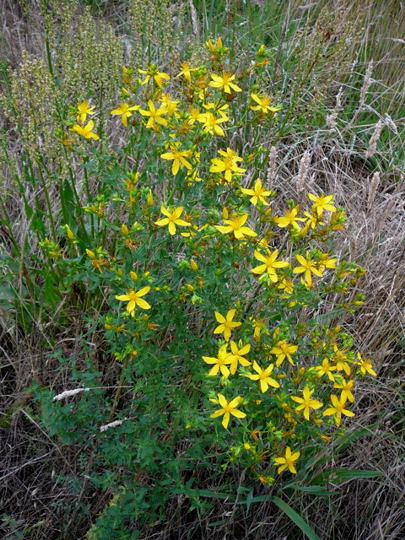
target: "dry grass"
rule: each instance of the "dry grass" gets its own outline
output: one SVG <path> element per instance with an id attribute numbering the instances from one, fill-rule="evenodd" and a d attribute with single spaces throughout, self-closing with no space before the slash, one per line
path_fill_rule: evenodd
<path id="1" fill-rule="evenodd" d="M 349 217 L 347 234 L 342 235 L 338 251 L 363 265 L 368 270 L 360 288 L 366 295 L 366 302 L 357 315 L 344 321 L 344 325 L 355 336 L 361 350 L 373 357 L 379 372 L 378 381 L 364 382 L 358 392 L 357 416 L 352 429 L 366 428 L 373 431 L 369 436 L 363 436 L 336 458 L 336 466 L 382 471 L 383 478 L 352 481 L 340 487 L 333 502 L 296 494 L 291 501 L 296 510 L 316 526 L 322 538 L 368 540 L 398 540 L 403 537 L 403 515 L 404 470 L 401 458 L 404 448 L 401 432 L 401 361 L 404 351 L 403 331 L 404 285 L 404 185 L 398 168 L 383 167 L 378 181 L 361 152 L 353 149 L 339 137 L 324 139 L 321 132 L 287 145 L 279 143 L 273 183 L 285 198 L 301 196 L 295 180 L 303 153 L 307 151 L 311 157 L 309 173 L 302 188 L 316 192 L 335 193 L 338 204 L 345 207 Z M 73 479 L 69 489 L 55 480 L 56 476 L 65 475 L 74 478 L 77 455 L 54 441 L 35 420 L 35 405 L 25 390 L 32 380 L 52 387 L 55 383 L 56 369 L 50 351 L 37 350 L 37 335 L 21 336 L 13 326 L 12 315 L 5 316 L 0 327 L 0 374 L 2 385 L 2 418 L 0 422 L 0 481 L 3 522 L 0 526 L 4 538 L 84 538 L 85 530 L 77 515 L 88 513 L 87 524 L 91 523 L 107 502 L 109 493 L 76 492 Z M 173 519 L 158 528 L 145 533 L 144 539 L 239 538 L 298 538 L 296 528 L 272 505 L 263 503 L 252 507 L 249 513 L 229 504 L 215 507 L 210 515 L 200 520 L 196 514 L 187 515 L 179 499 L 173 502 Z M 403 43 L 401 26 L 402 1 L 369 2 L 366 23 L 366 44 L 375 58 L 374 77 L 380 81 L 379 93 L 386 95 L 384 114 L 397 114 L 403 104 L 403 96 L 400 92 L 400 65 Z M 31 9 L 29 18 L 24 11 L 25 2 L 0 0 L 1 25 L 0 62 L 6 62 L 14 69 L 18 64 L 23 50 L 42 54 L 44 45 L 40 17 Z M 73 328 L 60 342 L 72 356 L 80 351 L 80 330 Z M 116 15 L 122 7 L 119 2 L 107 10 L 111 19 L 121 20 Z M 14 193 L 16 215 L 20 218 L 18 192 Z M 388 156 L 397 150 L 388 145 L 383 147 Z M 5 250 L 7 239 L 0 234 L 0 242 Z M 46 336 L 46 328 L 37 328 L 38 335 Z M 22 223 L 20 230 L 22 237 L 29 224 Z M 213 530 L 212 523 L 216 521 L 224 521 Z M 330 1 L 335 8 L 342 4 Z"/>

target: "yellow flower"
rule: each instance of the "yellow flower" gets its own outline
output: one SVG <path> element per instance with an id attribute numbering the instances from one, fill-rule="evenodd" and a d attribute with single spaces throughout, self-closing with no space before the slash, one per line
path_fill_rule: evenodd
<path id="1" fill-rule="evenodd" d="M 329 255 L 326 253 L 322 253 L 318 266 L 321 272 L 324 272 L 326 268 L 327 269 L 334 269 L 336 268 L 337 260 L 336 258 L 329 258 Z"/>
<path id="2" fill-rule="evenodd" d="M 192 154 L 190 150 L 184 151 L 179 151 L 180 144 L 179 142 L 169 145 L 169 150 L 171 151 L 161 154 L 160 158 L 167 160 L 173 160 L 172 167 L 172 174 L 175 175 L 177 174 L 180 168 L 184 167 L 191 171 L 192 166 L 186 158 L 190 158 Z"/>
<path id="3" fill-rule="evenodd" d="M 230 418 L 230 414 L 238 418 L 245 418 L 246 414 L 241 411 L 237 409 L 237 407 L 242 399 L 243 397 L 239 396 L 228 402 L 222 394 L 218 393 L 218 402 L 221 408 L 210 415 L 211 418 L 216 418 L 223 415 L 222 423 L 223 427 L 227 430 Z"/>
<path id="4" fill-rule="evenodd" d="M 132 69 L 124 66 L 122 68 L 122 80 L 125 85 L 130 85 L 132 81 Z"/>
<path id="5" fill-rule="evenodd" d="M 303 215 L 307 218 L 306 219 L 305 225 L 301 232 L 303 235 L 307 233 L 309 229 L 314 229 L 319 225 L 324 225 L 325 223 L 320 221 L 318 216 L 316 215 L 318 214 L 309 214 L 311 213 L 305 211 Z"/>
<path id="6" fill-rule="evenodd" d="M 304 273 L 304 280 L 310 287 L 312 284 L 312 274 L 321 278 L 324 272 L 318 268 L 316 262 L 310 259 L 308 254 L 306 259 L 300 255 L 296 255 L 297 260 L 301 266 L 295 267 L 292 272 L 296 274 Z"/>
<path id="7" fill-rule="evenodd" d="M 243 323 L 239 322 L 233 321 L 236 311 L 235 309 L 230 309 L 227 313 L 225 317 L 219 313 L 220 312 L 215 311 L 215 317 L 218 323 L 220 323 L 214 330 L 214 334 L 219 334 L 223 333 L 226 341 L 229 341 L 233 328 L 239 327 Z"/>
<path id="8" fill-rule="evenodd" d="M 270 191 L 266 191 L 262 184 L 260 177 L 256 181 L 253 189 L 249 189 L 241 188 L 241 193 L 251 196 L 250 201 L 255 207 L 259 201 L 265 205 L 269 204 L 266 198 L 273 193 Z"/>
<path id="9" fill-rule="evenodd" d="M 332 204 L 334 201 L 334 195 L 327 196 L 323 196 L 318 197 L 312 193 L 308 194 L 309 199 L 313 201 L 312 209 L 316 211 L 319 218 L 323 215 L 324 211 L 328 211 L 332 213 L 336 211 L 336 207 Z"/>
<path id="10" fill-rule="evenodd" d="M 227 366 L 233 361 L 232 354 L 227 351 L 227 344 L 220 347 L 217 357 L 212 357 L 202 356 L 203 360 L 208 364 L 213 364 L 213 366 L 207 375 L 212 376 L 216 376 L 220 372 L 225 378 L 229 378 L 230 371 Z"/>
<path id="11" fill-rule="evenodd" d="M 315 410 L 320 408 L 323 404 L 319 400 L 311 399 L 312 393 L 313 395 L 314 390 L 310 390 L 308 386 L 305 386 L 303 392 L 303 397 L 291 396 L 291 399 L 296 402 L 300 405 L 296 407 L 296 411 L 303 411 L 304 416 L 306 420 L 309 420 L 309 417 L 311 409 Z"/>
<path id="12" fill-rule="evenodd" d="M 161 103 L 162 103 L 162 107 L 169 116 L 173 115 L 177 110 L 178 101 L 176 100 L 172 100 L 170 95 L 166 94 L 163 94 L 160 99 Z"/>
<path id="13" fill-rule="evenodd" d="M 154 205 L 154 201 L 153 194 L 151 190 L 152 189 L 149 189 L 146 198 L 146 204 L 148 207 L 152 207 Z"/>
<path id="14" fill-rule="evenodd" d="M 158 110 L 150 99 L 148 103 L 149 110 L 139 109 L 140 114 L 144 116 L 148 116 L 149 118 L 146 124 L 147 128 L 158 130 L 160 125 L 167 126 L 168 124 L 167 120 L 161 116 L 166 115 L 166 110 L 161 106 Z"/>
<path id="15" fill-rule="evenodd" d="M 290 447 L 287 446 L 284 457 L 278 457 L 274 458 L 275 463 L 279 465 L 277 473 L 280 474 L 284 471 L 288 469 L 291 473 L 296 474 L 297 472 L 295 466 L 295 462 L 299 459 L 300 455 L 299 451 L 292 453 Z"/>
<path id="16" fill-rule="evenodd" d="M 281 110 L 281 107 L 274 107 L 270 106 L 271 98 L 267 96 L 262 96 L 252 93 L 251 92 L 250 96 L 252 100 L 257 104 L 255 105 L 250 105 L 250 109 L 252 110 L 261 112 L 263 114 L 267 114 L 270 112 L 275 113 Z"/>
<path id="17" fill-rule="evenodd" d="M 86 120 L 88 115 L 91 115 L 95 114 L 94 107 L 95 106 L 91 106 L 89 102 L 86 101 L 78 103 L 77 108 L 77 121 L 79 124 L 83 124 Z"/>
<path id="18" fill-rule="evenodd" d="M 150 286 L 146 286 L 138 291 L 130 290 L 127 294 L 115 296 L 116 300 L 128 302 L 126 309 L 129 314 L 133 316 L 133 314 L 137 305 L 143 309 L 147 310 L 151 308 L 150 304 L 143 299 L 142 297 L 146 295 L 151 290 Z"/>
<path id="19" fill-rule="evenodd" d="M 122 124 L 126 127 L 128 126 L 128 120 L 132 115 L 132 111 L 140 110 L 138 109 L 141 108 L 137 105 L 132 107 L 128 104 L 126 103 L 122 103 L 120 104 L 119 104 L 118 108 L 111 111 L 111 115 L 117 115 L 121 116 L 121 120 Z"/>
<path id="20" fill-rule="evenodd" d="M 304 221 L 304 218 L 298 218 L 297 215 L 299 209 L 298 205 L 290 210 L 287 210 L 284 216 L 279 217 L 275 217 L 274 220 L 280 228 L 285 228 L 291 226 L 295 230 L 299 232 L 300 228 L 298 224 L 298 221 Z"/>
<path id="21" fill-rule="evenodd" d="M 65 224 L 64 227 L 66 234 L 69 240 L 75 243 L 77 243 L 75 234 L 74 233 L 71 229 L 68 224 Z"/>
<path id="22" fill-rule="evenodd" d="M 349 400 L 352 404 L 354 401 L 353 389 L 354 387 L 354 380 L 350 380 L 346 382 L 343 378 L 341 383 L 335 382 L 334 387 L 334 388 L 341 389 L 341 393 L 342 399 L 347 400 Z"/>
<path id="23" fill-rule="evenodd" d="M 236 76 L 224 71 L 221 75 L 211 74 L 211 78 L 212 80 L 209 84 L 210 87 L 217 88 L 223 90 L 225 93 L 230 94 L 234 92 L 240 92 L 243 90 L 233 82 Z"/>
<path id="24" fill-rule="evenodd" d="M 233 176 L 239 176 L 243 174 L 246 170 L 239 167 L 237 163 L 242 161 L 242 158 L 236 154 L 236 152 L 230 148 L 225 151 L 220 149 L 218 153 L 224 158 L 213 158 L 211 161 L 212 164 L 210 168 L 210 172 L 219 173 L 224 173 L 224 180 L 227 182 L 231 182 Z"/>
<path id="25" fill-rule="evenodd" d="M 200 109 L 194 106 L 190 106 L 189 111 L 188 118 L 188 122 L 191 126 L 192 125 L 198 120 L 201 113 Z"/>
<path id="26" fill-rule="evenodd" d="M 215 53 L 219 52 L 219 50 L 223 49 L 223 45 L 221 37 L 218 37 L 215 44 L 210 38 L 206 43 L 206 47 L 210 50 L 211 53 Z"/>
<path id="27" fill-rule="evenodd" d="M 259 275 L 267 273 L 271 281 L 275 283 L 279 280 L 275 269 L 284 268 L 290 265 L 285 261 L 278 261 L 277 259 L 279 252 L 278 248 L 272 252 L 271 251 L 266 255 L 261 254 L 257 249 L 254 253 L 255 258 L 264 263 L 252 269 L 251 272 Z"/>
<path id="28" fill-rule="evenodd" d="M 160 227 L 168 225 L 169 233 L 173 236 L 176 232 L 176 226 L 190 226 L 191 224 L 179 218 L 183 212 L 184 208 L 180 207 L 176 208 L 171 212 L 166 208 L 162 204 L 161 209 L 161 213 L 166 216 L 166 217 L 159 220 L 154 223 Z"/>
<path id="29" fill-rule="evenodd" d="M 372 362 L 371 361 L 367 359 L 363 359 L 360 353 L 356 353 L 359 360 L 360 361 L 356 363 L 359 365 L 361 373 L 364 375 L 367 373 L 373 376 L 377 376 L 377 374 L 373 368 Z"/>
<path id="30" fill-rule="evenodd" d="M 245 376 L 251 380 L 259 382 L 260 389 L 262 393 L 267 392 L 269 385 L 275 388 L 279 388 L 280 384 L 274 379 L 270 376 L 274 368 L 274 364 L 270 364 L 265 370 L 261 368 L 255 360 L 253 363 L 253 368 L 257 374 L 249 374 Z"/>
<path id="31" fill-rule="evenodd" d="M 183 76 L 186 81 L 191 82 L 191 74 L 192 72 L 197 70 L 199 68 L 191 68 L 188 63 L 182 63 L 181 66 L 181 70 L 176 77 L 178 77 Z"/>
<path id="32" fill-rule="evenodd" d="M 248 354 L 251 348 L 250 344 L 243 345 L 239 348 L 237 344 L 233 341 L 230 342 L 231 350 L 232 354 L 231 361 L 230 373 L 235 375 L 239 362 L 243 366 L 248 366 L 252 363 L 243 357 Z"/>
<path id="33" fill-rule="evenodd" d="M 341 424 L 342 414 L 346 416 L 351 417 L 356 416 L 353 412 L 348 410 L 344 408 L 346 402 L 346 398 L 344 397 L 343 392 L 339 399 L 336 395 L 331 394 L 331 398 L 332 407 L 327 408 L 323 413 L 323 416 L 330 416 L 334 415 L 336 424 L 338 426 Z"/>
<path id="34" fill-rule="evenodd" d="M 87 139 L 90 139 L 99 140 L 99 136 L 95 133 L 93 133 L 94 123 L 91 119 L 84 127 L 77 124 L 73 126 L 74 127 L 70 129 L 75 132 L 79 135 Z"/>
<path id="35" fill-rule="evenodd" d="M 335 379 L 333 373 L 331 372 L 337 370 L 336 366 L 331 365 L 328 359 L 326 358 L 322 360 L 322 365 L 318 366 L 315 368 L 317 372 L 318 377 L 321 377 L 326 374 L 330 381 L 334 381 Z"/>
<path id="36" fill-rule="evenodd" d="M 271 349 L 270 353 L 276 355 L 276 366 L 279 367 L 283 362 L 286 358 L 291 365 L 295 365 L 291 356 L 293 354 L 298 350 L 298 346 L 289 343 L 285 340 L 281 340 L 276 343 L 276 345 Z"/>
<path id="37" fill-rule="evenodd" d="M 208 133 L 212 135 L 224 136 L 225 134 L 224 129 L 218 124 L 228 121 L 229 117 L 224 114 L 217 118 L 212 112 L 206 112 L 198 115 L 198 121 L 203 124 L 203 130 Z"/>
<path id="38" fill-rule="evenodd" d="M 158 87 L 162 88 L 164 83 L 170 79 L 169 75 L 163 72 L 159 72 L 157 66 L 151 66 L 146 70 L 138 69 L 139 73 L 146 75 L 144 80 L 141 83 L 141 85 L 145 85 L 152 79 L 154 80 Z"/>
<path id="39" fill-rule="evenodd" d="M 350 375 L 351 371 L 350 367 L 347 361 L 347 354 L 345 350 L 339 349 L 337 345 L 335 343 L 334 346 L 334 351 L 333 358 L 336 364 L 336 367 L 337 371 L 344 371 L 348 377 Z"/>
<path id="40" fill-rule="evenodd" d="M 294 286 L 293 281 L 287 278 L 283 278 L 279 283 L 277 287 L 277 288 L 285 291 L 285 292 L 288 296 L 292 294 Z"/>
<path id="41" fill-rule="evenodd" d="M 268 330 L 266 326 L 266 322 L 264 320 L 258 319 L 252 319 L 252 323 L 254 330 L 254 339 L 258 341 L 260 340 L 261 331 L 264 330 L 264 334 L 268 334 Z"/>
<path id="42" fill-rule="evenodd" d="M 215 226 L 217 230 L 223 234 L 233 233 L 234 237 L 238 240 L 240 240 L 247 236 L 254 237 L 258 235 L 250 228 L 244 226 L 244 225 L 248 218 L 248 213 L 240 216 L 236 215 L 233 216 L 229 219 L 224 219 L 224 223 L 227 224 L 223 226 L 217 225 Z"/>

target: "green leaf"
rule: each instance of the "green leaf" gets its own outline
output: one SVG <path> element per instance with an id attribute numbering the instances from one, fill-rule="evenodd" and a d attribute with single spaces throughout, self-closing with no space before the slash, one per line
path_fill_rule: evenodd
<path id="1" fill-rule="evenodd" d="M 251 505 L 257 503 L 264 502 L 268 502 L 266 501 L 272 502 L 273 498 L 273 496 L 269 495 L 264 495 L 252 497 L 250 492 L 246 499 L 242 501 L 237 502 L 237 504 L 243 504 L 247 506 L 247 510 L 249 510 Z"/>
<path id="2" fill-rule="evenodd" d="M 325 486 L 320 485 L 304 486 L 293 483 L 290 483 L 283 488 L 286 489 L 291 489 L 305 493 L 317 496 L 326 497 L 336 494 L 336 492 L 328 491 Z"/>
<path id="3" fill-rule="evenodd" d="M 75 221 L 75 209 L 74 194 L 71 186 L 69 182 L 65 179 L 61 187 L 60 193 L 62 210 L 64 223 L 70 226 L 74 225 Z"/>
<path id="4" fill-rule="evenodd" d="M 367 479 L 379 477 L 383 476 L 382 472 L 375 470 L 357 470 L 351 469 L 341 468 L 339 469 L 331 469 L 330 474 L 331 472 L 331 478 L 336 482 L 346 482 L 355 479 Z"/>
<path id="5" fill-rule="evenodd" d="M 229 499 L 235 498 L 230 494 L 218 492 L 206 489 L 197 489 L 179 488 L 174 490 L 174 493 L 178 494 L 182 494 L 186 495 L 190 497 L 204 497 L 208 498 Z"/>
<path id="6" fill-rule="evenodd" d="M 360 428 L 349 432 L 339 437 L 336 441 L 336 449 L 340 452 L 361 438 L 373 435 L 374 429 L 378 424 L 374 424 L 366 428 Z"/>
<path id="7" fill-rule="evenodd" d="M 312 528 L 291 506 L 281 499 L 275 496 L 271 499 L 279 508 L 281 510 L 293 521 L 310 540 L 320 540 Z"/>
<path id="8" fill-rule="evenodd" d="M 43 291 L 45 300 L 49 305 L 51 307 L 55 306 L 60 299 L 59 291 L 56 286 L 54 278 L 49 272 L 45 277 Z"/>

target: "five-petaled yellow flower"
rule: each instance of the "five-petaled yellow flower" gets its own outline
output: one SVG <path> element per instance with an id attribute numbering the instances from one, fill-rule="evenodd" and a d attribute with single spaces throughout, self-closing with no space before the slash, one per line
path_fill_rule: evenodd
<path id="1" fill-rule="evenodd" d="M 323 377 L 321 376 L 326 375 L 329 379 L 329 380 L 333 382 L 335 380 L 334 375 L 331 371 L 336 371 L 336 366 L 335 366 L 330 363 L 328 358 L 323 359 L 323 360 L 321 365 L 315 368 L 317 373 L 318 377 Z"/>
<path id="2" fill-rule="evenodd" d="M 309 420 L 309 417 L 311 409 L 315 410 L 320 408 L 323 404 L 319 400 L 311 399 L 312 393 L 313 395 L 314 390 L 310 390 L 308 386 L 305 386 L 304 390 L 302 391 L 303 397 L 291 396 L 291 399 L 296 402 L 300 405 L 296 407 L 296 411 L 303 411 L 304 416 L 306 420 Z"/>
<path id="3" fill-rule="evenodd" d="M 134 312 L 137 305 L 138 306 L 143 309 L 147 310 L 151 308 L 150 304 L 143 299 L 142 297 L 146 295 L 151 290 L 150 286 L 146 286 L 138 291 L 130 290 L 127 294 L 121 295 L 116 296 L 115 298 L 120 301 L 124 301 L 128 303 L 126 307 L 127 312 L 132 316 Z"/>
<path id="4" fill-rule="evenodd" d="M 224 136 L 225 134 L 224 129 L 218 124 L 228 121 L 229 117 L 222 113 L 220 117 L 216 117 L 212 112 L 208 111 L 199 115 L 197 120 L 203 124 L 203 130 L 208 133 L 212 135 Z"/>
<path id="5" fill-rule="evenodd" d="M 276 366 L 279 367 L 283 362 L 286 358 L 291 365 L 295 365 L 291 355 L 295 353 L 298 349 L 298 346 L 289 343 L 285 340 L 281 340 L 276 343 L 276 345 L 271 349 L 270 353 L 276 355 Z"/>
<path id="6" fill-rule="evenodd" d="M 230 373 L 235 374 L 239 363 L 240 364 L 245 367 L 251 365 L 251 362 L 244 358 L 245 355 L 248 354 L 251 348 L 250 344 L 243 345 L 239 348 L 237 344 L 233 341 L 230 342 L 231 350 L 232 354 L 231 359 Z"/>
<path id="7" fill-rule="evenodd" d="M 330 416 L 334 415 L 336 425 L 339 426 L 342 418 L 342 414 L 346 416 L 351 417 L 356 416 L 352 411 L 345 409 L 346 397 L 342 394 L 339 399 L 336 395 L 332 394 L 330 400 L 331 398 L 332 407 L 327 408 L 323 413 L 323 416 Z"/>
<path id="8" fill-rule="evenodd" d="M 372 362 L 368 359 L 363 359 L 360 353 L 357 353 L 357 357 L 359 361 L 357 363 L 359 366 L 361 372 L 364 376 L 367 373 L 375 377 L 377 374 L 375 370 L 373 368 Z"/>
<path id="9" fill-rule="evenodd" d="M 216 418 L 223 415 L 222 424 L 225 429 L 227 429 L 229 422 L 231 414 L 232 415 L 238 418 L 245 418 L 246 414 L 241 411 L 237 408 L 243 397 L 239 396 L 228 402 L 222 394 L 218 393 L 218 399 L 214 401 L 216 402 L 222 407 L 210 415 L 211 418 Z"/>
<path id="10" fill-rule="evenodd" d="M 87 139 L 90 139 L 99 140 L 99 136 L 95 133 L 92 131 L 94 127 L 94 123 L 91 119 L 85 126 L 78 125 L 78 124 L 75 125 L 70 129 L 75 132 L 79 135 Z"/>
<path id="11" fill-rule="evenodd" d="M 265 205 L 269 204 L 266 198 L 272 194 L 272 192 L 267 190 L 263 187 L 262 182 L 259 177 L 255 182 L 254 188 L 252 189 L 241 188 L 241 191 L 243 194 L 251 196 L 250 201 L 255 207 L 259 201 L 260 202 Z"/>
<path id="12" fill-rule="evenodd" d="M 161 213 L 167 217 L 160 219 L 155 222 L 155 224 L 161 227 L 167 225 L 170 234 L 175 236 L 176 232 L 176 226 L 183 226 L 187 227 L 191 225 L 190 223 L 179 218 L 185 209 L 182 207 L 175 208 L 173 211 L 170 211 L 162 205 L 161 208 Z"/>
<path id="13" fill-rule="evenodd" d="M 160 155 L 161 158 L 167 160 L 173 160 L 172 167 L 172 174 L 175 176 L 178 172 L 180 168 L 184 167 L 189 170 L 191 170 L 192 166 L 186 158 L 191 158 L 191 151 L 189 150 L 183 151 L 179 150 L 180 144 L 179 142 L 169 145 L 169 152 L 166 152 Z"/>
<path id="14" fill-rule="evenodd" d="M 346 382 L 343 378 L 340 383 L 336 382 L 335 381 L 334 388 L 341 389 L 341 395 L 342 399 L 347 400 L 349 400 L 352 404 L 354 401 L 353 389 L 354 387 L 354 380 L 350 380 Z"/>
<path id="15" fill-rule="evenodd" d="M 231 334 L 232 330 L 237 327 L 241 326 L 242 322 L 233 321 L 236 311 L 235 309 L 230 309 L 227 313 L 225 317 L 221 314 L 215 310 L 215 317 L 218 323 L 220 323 L 214 330 L 214 334 L 219 334 L 223 333 L 226 341 L 229 341 Z"/>
<path id="16" fill-rule="evenodd" d="M 216 376 L 220 372 L 225 378 L 229 377 L 230 371 L 227 366 L 231 364 L 232 360 L 233 360 L 232 355 L 227 349 L 227 344 L 220 346 L 217 357 L 212 357 L 202 356 L 203 360 L 208 364 L 213 364 L 213 366 L 207 375 L 212 376 Z"/>
<path id="17" fill-rule="evenodd" d="M 257 374 L 249 374 L 245 376 L 251 380 L 259 382 L 260 389 L 262 393 L 267 392 L 269 385 L 275 388 L 279 388 L 280 384 L 276 380 L 270 376 L 274 368 L 274 364 L 270 364 L 265 370 L 261 368 L 255 360 L 253 363 L 253 368 Z"/>
<path id="18" fill-rule="evenodd" d="M 257 235 L 253 230 L 245 226 L 244 225 L 248 218 L 248 213 L 240 216 L 236 215 L 233 216 L 229 219 L 224 219 L 225 226 L 217 225 L 215 226 L 217 230 L 223 234 L 227 234 L 232 233 L 237 240 L 241 240 L 246 236 L 256 237 Z"/>
<path id="19" fill-rule="evenodd" d="M 225 93 L 230 94 L 234 92 L 242 92 L 241 88 L 235 84 L 234 79 L 235 81 L 235 75 L 227 72 L 223 72 L 222 75 L 212 74 L 211 75 L 212 80 L 209 84 L 210 87 L 217 88 L 223 90 Z"/>
<path id="20" fill-rule="evenodd" d="M 267 114 L 270 112 L 274 114 L 275 113 L 281 110 L 281 107 L 275 107 L 271 106 L 271 98 L 268 96 L 262 96 L 252 93 L 251 92 L 250 97 L 256 104 L 249 105 L 251 110 L 258 111 L 263 114 Z"/>
<path id="21" fill-rule="evenodd" d="M 298 224 L 299 221 L 305 221 L 305 218 L 298 218 L 297 215 L 300 207 L 296 206 L 290 210 L 287 210 L 284 216 L 279 217 L 275 217 L 274 220 L 280 228 L 285 228 L 291 226 L 295 231 L 300 231 L 300 228 Z"/>
<path id="22" fill-rule="evenodd" d="M 170 76 L 163 72 L 159 72 L 157 66 L 149 66 L 148 70 L 138 69 L 138 72 L 145 75 L 145 79 L 141 83 L 141 85 L 146 85 L 152 78 L 159 88 L 162 88 L 164 83 L 170 80 Z"/>
<path id="23" fill-rule="evenodd" d="M 257 274 L 263 274 L 267 273 L 271 281 L 275 283 L 279 280 L 276 271 L 277 269 L 282 268 L 289 266 L 289 263 L 285 261 L 281 261 L 277 260 L 279 250 L 277 249 L 265 255 L 261 254 L 258 250 L 255 250 L 254 255 L 256 259 L 264 263 L 252 269 L 251 272 Z"/>
<path id="24" fill-rule="evenodd" d="M 77 122 L 81 124 L 83 124 L 86 120 L 88 115 L 95 115 L 94 106 L 91 106 L 89 102 L 85 101 L 83 102 L 78 103 L 77 108 Z"/>
<path id="25" fill-rule="evenodd" d="M 121 116 L 121 120 L 122 124 L 126 127 L 128 126 L 128 118 L 132 117 L 132 112 L 140 109 L 138 105 L 134 106 L 130 106 L 130 105 L 126 103 L 122 103 L 120 104 L 119 104 L 118 108 L 111 111 L 111 115 L 116 115 Z"/>
<path id="26" fill-rule="evenodd" d="M 300 255 L 296 255 L 297 260 L 301 266 L 295 267 L 292 272 L 296 274 L 304 273 L 304 282 L 310 286 L 312 285 L 312 274 L 322 278 L 323 272 L 318 266 L 317 262 L 312 260 L 307 254 L 307 259 Z"/>
<path id="27" fill-rule="evenodd" d="M 169 125 L 168 124 L 167 120 L 163 117 L 167 112 L 163 106 L 157 109 L 154 104 L 150 99 L 148 103 L 149 110 L 139 109 L 139 112 L 141 115 L 149 117 L 145 127 L 153 129 L 158 131 L 161 125 L 165 126 Z"/>
<path id="28" fill-rule="evenodd" d="M 217 151 L 222 158 L 213 158 L 211 161 L 212 164 L 210 168 L 210 172 L 219 173 L 224 173 L 224 180 L 231 183 L 233 176 L 241 176 L 246 170 L 239 167 L 237 163 L 243 161 L 241 157 L 237 155 L 235 151 L 228 147 L 226 151 L 222 150 Z"/>
<path id="29" fill-rule="evenodd" d="M 319 218 L 323 215 L 324 211 L 328 211 L 332 213 L 336 212 L 336 208 L 333 204 L 334 200 L 334 195 L 327 196 L 323 196 L 317 197 L 316 195 L 309 193 L 308 195 L 309 199 L 313 201 L 312 208 L 317 214 Z"/>
<path id="30" fill-rule="evenodd" d="M 296 474 L 297 472 L 295 466 L 295 462 L 299 459 L 300 455 L 299 451 L 292 453 L 290 447 L 287 446 L 284 457 L 278 457 L 274 458 L 275 463 L 279 465 L 277 473 L 280 474 L 284 471 L 288 469 L 291 473 Z"/>

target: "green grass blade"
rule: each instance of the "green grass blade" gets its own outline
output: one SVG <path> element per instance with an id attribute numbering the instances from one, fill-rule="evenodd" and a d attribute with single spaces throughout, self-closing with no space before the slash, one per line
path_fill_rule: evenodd
<path id="1" fill-rule="evenodd" d="M 291 506 L 281 499 L 275 496 L 271 498 L 275 504 L 296 524 L 307 537 L 310 540 L 320 540 L 312 528 Z"/>

